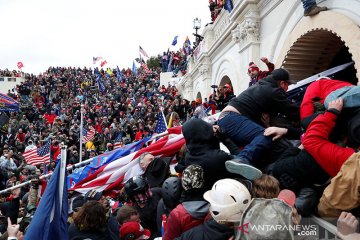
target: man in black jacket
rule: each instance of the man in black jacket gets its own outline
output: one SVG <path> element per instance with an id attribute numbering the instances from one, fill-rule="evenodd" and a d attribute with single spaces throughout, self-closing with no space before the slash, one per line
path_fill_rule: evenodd
<path id="1" fill-rule="evenodd" d="M 249 179 L 255 179 L 261 176 L 261 171 L 252 166 L 261 156 L 264 151 L 270 148 L 272 141 L 270 137 L 264 135 L 264 127 L 262 126 L 261 119 L 263 113 L 268 113 L 272 115 L 280 113 L 292 120 L 299 120 L 299 108 L 287 99 L 286 92 L 290 84 L 296 83 L 290 79 L 288 71 L 284 69 L 275 69 L 271 74 L 243 92 L 238 96 L 230 101 L 227 107 L 225 107 L 219 117 L 218 124 L 222 131 L 239 146 L 245 146 L 238 156 L 239 160 L 231 160 L 226 162 L 226 167 L 229 172 L 240 174 Z"/>
<path id="2" fill-rule="evenodd" d="M 218 127 L 199 119 L 190 119 L 183 124 L 182 130 L 186 143 L 187 151 L 185 155 L 185 159 L 183 162 L 179 162 L 175 169 L 179 172 L 181 172 L 188 166 L 192 164 L 200 165 L 204 171 L 204 178 L 205 182 L 204 191 L 209 190 L 217 180 L 230 176 L 225 167 L 225 162 L 228 160 L 233 159 L 233 155 L 239 154 L 240 152 L 237 146 L 229 139 L 221 135 L 218 131 Z M 220 140 L 227 147 L 232 155 L 228 154 L 220 149 Z"/>

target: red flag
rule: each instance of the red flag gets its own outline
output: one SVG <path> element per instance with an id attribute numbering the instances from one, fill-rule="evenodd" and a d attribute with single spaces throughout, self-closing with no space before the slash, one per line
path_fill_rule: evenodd
<path id="1" fill-rule="evenodd" d="M 185 143 L 185 140 L 182 134 L 179 134 L 179 127 L 169 131 L 170 133 L 177 132 L 177 134 L 171 134 L 159 140 L 153 144 L 136 152 L 130 154 L 103 166 L 95 172 L 76 184 L 76 185 L 68 190 L 73 190 L 84 193 L 92 189 L 96 189 L 98 191 L 106 191 L 122 186 L 129 179 L 134 176 L 142 174 L 139 164 L 138 159 L 141 154 L 148 151 L 156 157 L 163 157 L 174 156 Z"/>
<path id="2" fill-rule="evenodd" d="M 18 62 L 17 65 L 18 68 L 20 69 L 24 66 L 22 62 Z"/>
<path id="3" fill-rule="evenodd" d="M 107 61 L 105 60 L 101 62 L 100 66 L 102 67 L 107 64 Z"/>

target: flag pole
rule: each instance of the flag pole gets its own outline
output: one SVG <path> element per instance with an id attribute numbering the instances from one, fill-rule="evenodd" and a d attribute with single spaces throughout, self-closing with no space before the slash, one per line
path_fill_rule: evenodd
<path id="1" fill-rule="evenodd" d="M 77 163 L 77 164 L 66 167 L 67 170 L 73 170 L 80 167 L 84 167 L 85 166 L 93 161 L 93 158 L 91 158 L 84 161 Z M 27 181 L 17 185 L 11 187 L 0 191 L 0 195 L 21 187 L 27 186 L 27 185 L 31 184 L 31 180 Z M 159 134 L 155 136 L 152 136 L 148 141 L 148 142 L 154 139 L 165 136 L 169 134 L 166 130 L 165 132 Z M 54 173 L 48 173 L 48 174 L 40 176 L 39 179 L 39 180 L 47 178 L 48 178 Z M 66 154 L 65 156 L 65 164 L 66 162 Z M 62 155 L 61 156 L 62 158 Z"/>
<path id="2" fill-rule="evenodd" d="M 81 164 L 82 160 L 82 147 L 83 131 L 83 116 L 84 104 L 81 104 L 81 108 L 80 111 L 81 115 L 80 130 L 80 140 L 79 155 L 79 161 Z"/>
<path id="3" fill-rule="evenodd" d="M 61 148 L 61 159 L 59 164 L 61 164 L 60 167 L 59 185 L 59 189 L 60 202 L 59 200 L 60 205 L 60 209 L 62 209 L 62 201 L 64 188 L 65 186 L 67 190 L 67 186 L 68 185 L 64 186 L 66 175 L 66 167 L 67 151 L 67 147 L 62 141 Z"/>

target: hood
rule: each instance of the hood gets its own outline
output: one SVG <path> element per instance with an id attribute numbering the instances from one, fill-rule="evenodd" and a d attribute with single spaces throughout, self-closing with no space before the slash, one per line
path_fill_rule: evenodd
<path id="1" fill-rule="evenodd" d="M 219 141 L 214 135 L 212 125 L 200 119 L 194 118 L 185 122 L 185 123 L 182 128 L 182 132 L 186 141 L 186 145 L 189 151 L 194 150 L 194 149 L 206 146 L 210 146 L 213 148 L 219 148 Z"/>
<path id="2" fill-rule="evenodd" d="M 190 201 L 188 202 L 183 202 L 182 204 L 185 209 L 193 218 L 198 219 L 204 219 L 208 213 L 209 211 L 209 203 L 205 201 Z"/>
<path id="3" fill-rule="evenodd" d="M 274 79 L 272 75 L 270 75 L 262 79 L 257 83 L 260 85 L 271 85 L 271 87 L 275 88 L 279 88 L 279 87 L 276 80 Z"/>

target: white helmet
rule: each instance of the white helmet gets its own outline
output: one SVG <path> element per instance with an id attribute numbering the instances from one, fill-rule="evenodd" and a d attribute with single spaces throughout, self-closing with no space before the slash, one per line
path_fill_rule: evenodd
<path id="1" fill-rule="evenodd" d="M 204 193 L 204 199 L 210 203 L 210 212 L 214 220 L 218 222 L 240 222 L 243 213 L 249 204 L 250 204 L 251 196 L 247 188 L 241 183 L 235 180 L 231 179 L 223 179 L 218 181 L 213 185 L 212 189 Z"/>

